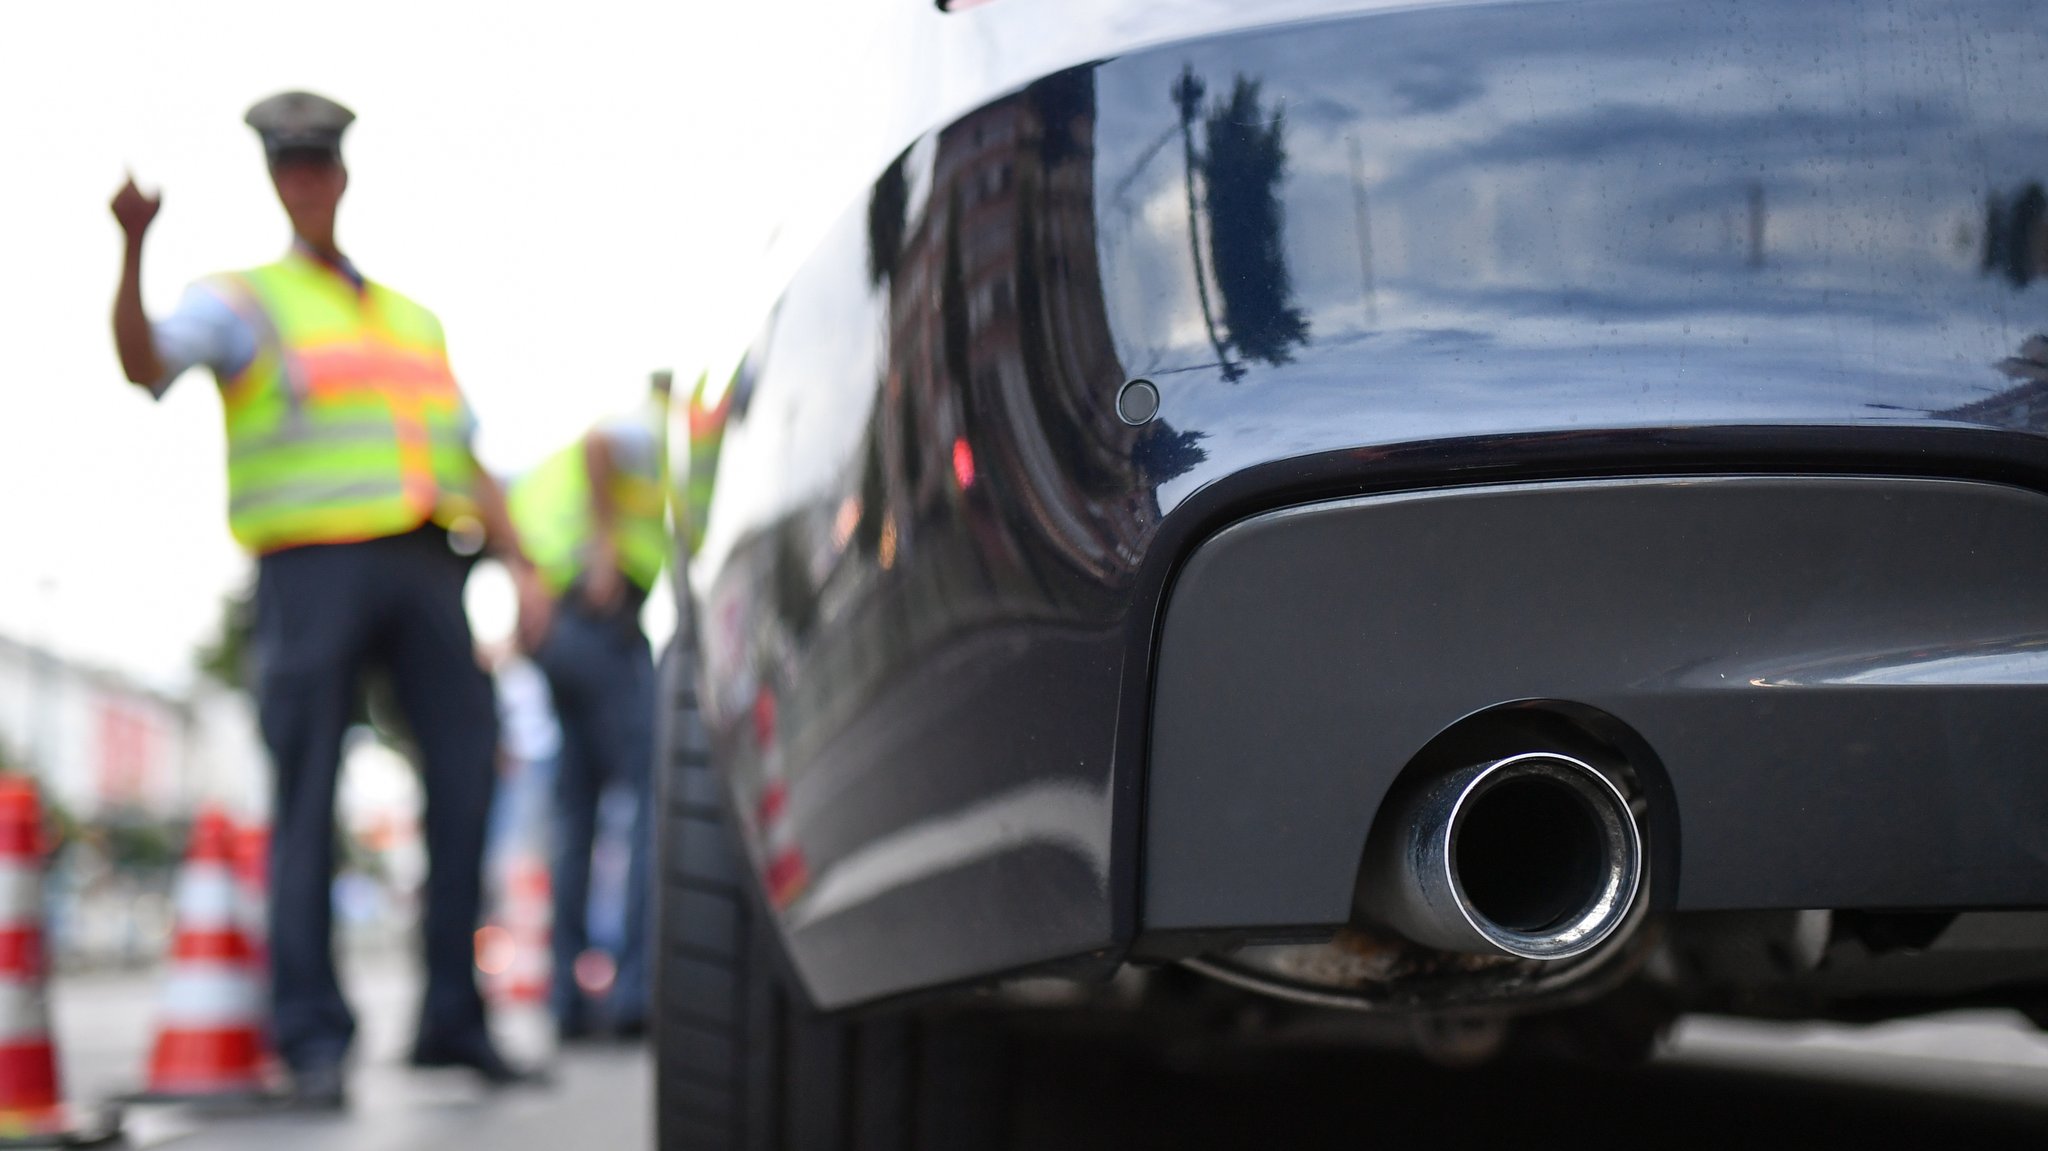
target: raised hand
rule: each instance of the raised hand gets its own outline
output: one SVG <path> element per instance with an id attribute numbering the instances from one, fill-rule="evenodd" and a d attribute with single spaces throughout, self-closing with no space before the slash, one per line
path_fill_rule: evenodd
<path id="1" fill-rule="evenodd" d="M 116 194 L 110 205 L 112 213 L 131 242 L 140 240 L 160 210 L 162 199 L 161 193 L 153 197 L 143 193 L 130 175 Z"/>

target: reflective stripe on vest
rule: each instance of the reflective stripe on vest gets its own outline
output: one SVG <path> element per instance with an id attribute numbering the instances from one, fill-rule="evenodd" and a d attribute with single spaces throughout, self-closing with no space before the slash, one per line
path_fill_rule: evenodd
<path id="1" fill-rule="evenodd" d="M 356 285 L 316 261 L 295 253 L 276 263 L 220 278 L 223 293 L 260 328 L 259 350 L 251 365 L 221 388 L 227 436 L 230 528 L 240 544 L 259 553 L 308 544 L 346 542 L 403 534 L 431 520 L 453 528 L 475 517 L 469 449 L 471 418 L 447 365 L 439 322 L 427 309 L 378 284 Z"/>
<path id="2" fill-rule="evenodd" d="M 594 536 L 588 473 L 583 439 L 557 452 L 511 485 L 507 503 L 524 547 L 546 586 L 558 595 L 571 587 L 587 568 Z M 652 469 L 615 466 L 611 487 L 618 561 L 621 572 L 644 592 L 651 589 L 667 558 L 665 405 L 651 400 L 635 417 L 648 423 L 657 445 Z"/>

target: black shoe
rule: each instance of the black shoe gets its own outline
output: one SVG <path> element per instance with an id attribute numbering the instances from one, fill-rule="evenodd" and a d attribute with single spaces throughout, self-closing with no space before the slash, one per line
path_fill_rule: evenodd
<path id="1" fill-rule="evenodd" d="M 555 1031 L 558 1045 L 587 1043 L 597 1038 L 598 1034 L 586 1018 L 578 1017 L 556 1020 Z"/>
<path id="2" fill-rule="evenodd" d="M 478 1038 L 449 1042 L 420 1039 L 414 1047 L 408 1061 L 415 1068 L 443 1068 L 464 1067 L 474 1071 L 489 1084 L 495 1087 L 545 1083 L 548 1077 L 541 1069 L 517 1067 L 505 1060 L 488 1038 Z"/>
<path id="3" fill-rule="evenodd" d="M 293 1109 L 308 1111 L 340 1111 L 347 1107 L 345 1075 L 342 1063 L 333 1062 L 293 1069 L 285 1103 Z"/>
<path id="4" fill-rule="evenodd" d="M 622 1019 L 614 1021 L 611 1027 L 611 1035 L 618 1042 L 631 1045 L 643 1042 L 648 1034 L 648 1026 L 645 1017 Z"/>

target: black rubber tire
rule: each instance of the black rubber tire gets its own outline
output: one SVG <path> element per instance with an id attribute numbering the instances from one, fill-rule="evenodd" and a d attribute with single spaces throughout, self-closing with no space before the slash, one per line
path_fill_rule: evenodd
<path id="1" fill-rule="evenodd" d="M 1008 1043 L 994 1026 L 968 1018 L 901 1013 L 844 1019 L 817 1012 L 793 982 L 736 847 L 690 680 L 672 651 L 665 661 L 659 797 L 662 813 L 655 983 L 656 1131 L 661 1151 L 996 1151 L 1008 1143 Z"/>

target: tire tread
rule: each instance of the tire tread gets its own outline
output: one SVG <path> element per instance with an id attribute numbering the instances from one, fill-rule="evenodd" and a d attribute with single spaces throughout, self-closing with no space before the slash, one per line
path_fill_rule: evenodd
<path id="1" fill-rule="evenodd" d="M 659 958 L 655 981 L 657 1137 L 661 1151 L 1000 1151 L 1001 1107 L 991 1106 L 1006 1087 L 989 1076 L 1002 1064 L 913 1014 L 847 1021 L 816 1012 L 784 972 L 784 962 L 734 841 L 695 697 L 674 648 L 663 663 L 670 705 L 662 719 L 658 922 Z"/>

